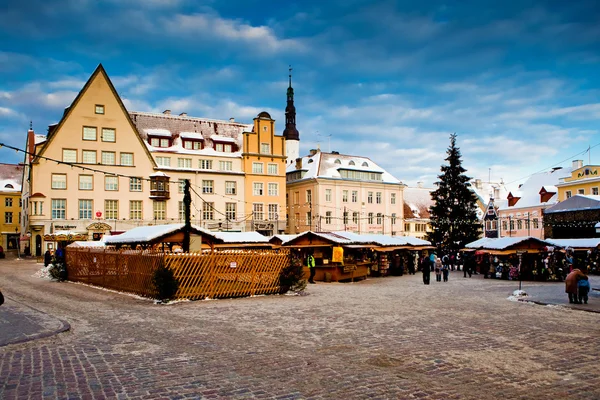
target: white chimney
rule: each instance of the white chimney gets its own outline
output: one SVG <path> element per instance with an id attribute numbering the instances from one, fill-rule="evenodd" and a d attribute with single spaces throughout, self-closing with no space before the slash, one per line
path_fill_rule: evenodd
<path id="1" fill-rule="evenodd" d="M 417 181 L 417 187 L 419 188 L 423 188 L 423 182 L 419 181 L 418 183 Z"/>
<path id="2" fill-rule="evenodd" d="M 163 114 L 166 115 L 171 115 L 171 110 L 167 109 L 163 111 Z"/>
<path id="3" fill-rule="evenodd" d="M 232 117 L 230 118 L 229 119 L 230 122 L 235 122 L 235 118 Z"/>
<path id="4" fill-rule="evenodd" d="M 583 166 L 583 160 L 573 160 L 572 162 L 572 166 L 573 170 L 580 168 Z"/>
<path id="5" fill-rule="evenodd" d="M 178 115 L 181 117 L 187 117 L 187 113 L 185 112 L 183 112 Z"/>

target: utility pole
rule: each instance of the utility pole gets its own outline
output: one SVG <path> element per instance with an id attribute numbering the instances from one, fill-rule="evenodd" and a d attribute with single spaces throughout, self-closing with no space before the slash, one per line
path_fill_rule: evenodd
<path id="1" fill-rule="evenodd" d="M 185 221 L 184 230 L 183 249 L 184 253 L 189 253 L 190 249 L 190 242 L 191 220 L 191 201 L 190 184 L 190 180 L 186 178 L 184 188 L 184 197 L 183 201 L 184 205 L 184 215 Z"/>
<path id="2" fill-rule="evenodd" d="M 530 234 L 530 216 L 528 211 L 527 220 L 528 236 L 532 236 Z"/>
<path id="3" fill-rule="evenodd" d="M 344 207 L 343 218 L 344 227 L 344 231 L 348 230 L 347 229 L 347 220 L 346 207 Z"/>

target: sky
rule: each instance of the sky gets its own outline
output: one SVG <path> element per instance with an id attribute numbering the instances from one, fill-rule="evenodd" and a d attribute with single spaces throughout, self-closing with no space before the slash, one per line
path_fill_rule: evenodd
<path id="1" fill-rule="evenodd" d="M 450 134 L 455 131 L 469 177 L 504 182 L 511 188 L 531 174 L 557 166 L 570 167 L 573 158 L 600 164 L 600 8 L 595 0 L 553 1 L 388 1 L 358 0 L 302 1 L 212 0 L 4 0 L 0 20 L 0 142 L 23 148 L 30 120 L 36 133 L 46 133 L 48 125 L 58 121 L 98 64 L 102 63 L 129 111 L 161 112 L 166 109 L 192 116 L 252 123 L 259 111 L 268 111 L 275 120 L 279 134 L 283 133 L 288 67 L 292 64 L 301 156 L 313 148 L 369 157 L 411 187 L 422 181 L 428 188 L 436 181 L 445 158 Z M 21 162 L 22 155 L 0 148 L 0 162 Z"/>

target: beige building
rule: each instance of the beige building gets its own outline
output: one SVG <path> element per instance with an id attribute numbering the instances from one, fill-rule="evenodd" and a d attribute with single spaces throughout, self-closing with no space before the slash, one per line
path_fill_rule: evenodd
<path id="1" fill-rule="evenodd" d="M 23 165 L 0 163 L 0 244 L 5 252 L 13 250 L 16 251 L 19 245 L 22 232 L 20 229 L 21 211 L 21 185 L 23 170 Z"/>
<path id="2" fill-rule="evenodd" d="M 404 211 L 404 235 L 426 240 L 427 232 L 431 231 L 429 208 L 434 204 L 430 193 L 436 189 L 423 187 L 422 183 L 418 182 L 416 187 L 406 187 L 403 189 Z"/>
<path id="3" fill-rule="evenodd" d="M 317 231 L 350 231 L 358 233 L 378 233 L 399 236 L 403 235 L 403 190 L 404 186 L 401 182 L 371 160 L 365 157 L 343 155 L 336 152 L 324 153 L 318 150 L 311 150 L 310 155 L 297 159 L 295 163 L 287 167 L 287 189 L 288 233 L 293 234 L 310 230 Z"/>
<path id="4" fill-rule="evenodd" d="M 51 126 L 47 137 L 42 137 L 29 130 L 26 148 L 36 156 L 26 158 L 25 179 L 22 198 L 28 209 L 21 228 L 31 234 L 31 248 L 40 253 L 59 244 L 54 240 L 57 233 L 68 235 L 84 235 L 90 240 L 96 240 L 107 234 L 119 233 L 140 225 L 169 223 L 183 220 L 183 180 L 190 179 L 192 191 L 192 222 L 213 230 L 244 231 L 253 228 L 252 202 L 246 202 L 246 159 L 253 157 L 245 148 L 246 133 L 264 125 L 252 125 L 190 117 L 186 114 L 172 115 L 168 110 L 160 114 L 127 111 L 105 71 L 100 64 L 57 124 Z M 280 136 L 267 141 L 266 134 L 274 135 L 274 121 L 268 117 L 269 132 L 259 136 L 261 141 L 272 143 L 271 153 L 259 155 L 283 164 L 273 175 L 265 174 L 261 179 L 267 188 L 271 182 L 281 185 L 284 181 L 285 139 Z M 278 225 L 285 226 L 284 222 L 265 227 L 265 233 L 276 233 Z M 283 187 L 273 204 L 283 207 Z"/>

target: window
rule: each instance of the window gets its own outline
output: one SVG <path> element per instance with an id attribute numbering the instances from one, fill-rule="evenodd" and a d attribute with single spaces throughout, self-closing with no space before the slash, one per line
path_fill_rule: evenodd
<path id="1" fill-rule="evenodd" d="M 82 154 L 83 156 L 83 163 L 90 164 L 95 164 L 97 163 L 96 158 L 96 151 L 87 150 L 83 150 Z"/>
<path id="2" fill-rule="evenodd" d="M 352 191 L 352 203 L 357 203 L 358 199 L 358 191 Z"/>
<path id="3" fill-rule="evenodd" d="M 202 183 L 202 192 L 205 194 L 210 194 L 214 193 L 214 181 L 212 180 L 203 180 Z"/>
<path id="4" fill-rule="evenodd" d="M 370 165 L 366 162 L 364 162 L 363 161 L 362 166 L 367 167 Z"/>
<path id="5" fill-rule="evenodd" d="M 312 211 L 311 213 L 310 211 L 306 213 L 306 224 L 309 225 L 310 225 L 310 229 L 312 229 Z"/>
<path id="6" fill-rule="evenodd" d="M 95 127 L 83 127 L 83 140 L 89 140 L 93 141 L 97 140 L 97 128 Z"/>
<path id="7" fill-rule="evenodd" d="M 183 179 L 179 179 L 178 184 L 178 193 L 184 193 L 185 185 L 185 180 Z"/>
<path id="8" fill-rule="evenodd" d="M 404 223 L 404 229 L 406 232 L 410 232 L 411 230 L 411 225 L 410 223 L 406 223 L 405 225 Z"/>
<path id="9" fill-rule="evenodd" d="M 331 211 L 327 211 L 326 214 L 325 219 L 325 223 L 327 224 L 331 224 L 332 220 L 332 213 Z"/>
<path id="10" fill-rule="evenodd" d="M 343 224 L 348 224 L 348 213 L 349 212 L 345 211 L 343 213 Z"/>
<path id="11" fill-rule="evenodd" d="M 142 179 L 133 177 L 134 178 L 130 178 L 130 184 L 129 182 L 130 191 L 135 192 L 141 192 L 142 190 Z"/>
<path id="12" fill-rule="evenodd" d="M 236 195 L 237 191 L 236 190 L 236 182 L 234 181 L 226 181 L 225 184 L 225 194 L 228 195 Z"/>
<path id="13" fill-rule="evenodd" d="M 5 207 L 12 207 L 13 203 L 13 199 L 9 197 L 6 197 L 5 200 Z"/>
<path id="14" fill-rule="evenodd" d="M 529 230 L 530 228 L 530 220 L 528 219 L 524 221 L 525 223 L 525 229 Z M 497 221 L 493 221 L 494 223 Z"/>
<path id="15" fill-rule="evenodd" d="M 116 155 L 115 152 L 111 152 L 103 151 L 102 150 L 101 155 L 102 164 L 107 165 L 115 165 L 115 159 Z"/>
<path id="16" fill-rule="evenodd" d="M 353 166 L 355 165 L 355 162 L 351 160 L 352 161 L 349 161 L 348 165 Z"/>
<path id="17" fill-rule="evenodd" d="M 585 189 L 578 189 L 578 194 L 584 195 L 585 193 Z"/>
<path id="18" fill-rule="evenodd" d="M 208 160 L 203 159 L 199 160 L 199 169 L 206 170 L 211 170 L 212 168 L 212 160 Z"/>
<path id="19" fill-rule="evenodd" d="M 229 220 L 235 220 L 236 218 L 236 203 L 226 203 L 225 205 L 226 215 L 226 219 Z"/>
<path id="20" fill-rule="evenodd" d="M 373 224 L 374 220 L 374 215 L 371 211 L 371 213 L 368 213 L 368 224 Z"/>
<path id="21" fill-rule="evenodd" d="M 225 144 L 224 147 L 223 151 L 226 153 L 231 153 L 233 148 L 231 144 Z"/>
<path id="22" fill-rule="evenodd" d="M 105 176 L 105 190 L 108 191 L 118 191 L 118 177 L 116 176 Z"/>
<path id="23" fill-rule="evenodd" d="M 161 147 L 165 148 L 170 146 L 170 142 L 169 139 L 163 138 L 161 138 L 160 141 L 160 147 Z"/>
<path id="24" fill-rule="evenodd" d="M 79 190 L 93 190 L 93 175 L 79 175 Z"/>
<path id="25" fill-rule="evenodd" d="M 264 218 L 264 211 L 263 204 L 261 203 L 253 203 L 253 215 L 255 220 L 263 220 Z"/>
<path id="26" fill-rule="evenodd" d="M 534 229 L 538 229 L 539 227 L 539 223 L 538 218 L 534 218 L 533 221 L 533 227 Z"/>
<path id="27" fill-rule="evenodd" d="M 269 204 L 268 207 L 268 219 L 271 221 L 277 221 L 278 219 L 278 204 Z"/>
<path id="28" fill-rule="evenodd" d="M 178 158 L 178 168 L 192 168 L 192 159 L 190 158 Z"/>
<path id="29" fill-rule="evenodd" d="M 263 174 L 263 163 L 253 162 L 252 167 L 252 173 L 257 174 Z"/>
<path id="30" fill-rule="evenodd" d="M 13 213 L 11 212 L 5 212 L 5 224 L 12 224 L 13 218 Z"/>
<path id="31" fill-rule="evenodd" d="M 591 189 L 592 195 L 597 195 L 599 194 L 599 190 L 598 187 L 594 187 Z"/>
<path id="32" fill-rule="evenodd" d="M 116 132 L 114 128 L 102 128 L 102 136 L 101 138 L 103 142 L 115 142 L 116 140 Z"/>
<path id="33" fill-rule="evenodd" d="M 377 217 L 376 215 L 377 220 L 377 224 L 380 225 L 382 224 L 382 215 L 381 213 L 377 213 Z"/>
<path id="34" fill-rule="evenodd" d="M 310 204 L 312 203 L 312 191 L 310 190 L 306 190 L 306 202 Z"/>
<path id="35" fill-rule="evenodd" d="M 294 193 L 294 204 L 297 205 L 299 204 L 299 192 L 297 191 L 295 192 Z"/>
<path id="36" fill-rule="evenodd" d="M 271 196 L 278 196 L 278 184 L 276 183 L 268 183 L 268 195 Z"/>
<path id="37" fill-rule="evenodd" d="M 514 220 L 510 220 L 510 229 L 512 232 L 515 228 L 515 222 Z"/>
<path id="38" fill-rule="evenodd" d="M 212 202 L 203 202 L 202 211 L 203 220 L 206 220 L 210 221 L 214 220 L 214 203 Z"/>
<path id="39" fill-rule="evenodd" d="M 199 150 L 202 149 L 202 145 L 200 141 L 195 141 L 185 140 L 183 141 L 184 145 L 184 148 L 187 149 Z"/>
<path id="40" fill-rule="evenodd" d="M 67 178 L 66 174 L 52 174 L 51 181 L 51 187 L 52 189 L 56 189 L 63 190 L 67 188 Z"/>
<path id="41" fill-rule="evenodd" d="M 263 194 L 264 187 L 263 183 L 258 182 L 254 182 L 253 185 L 253 195 L 258 196 L 262 196 Z"/>
<path id="42" fill-rule="evenodd" d="M 376 204 L 381 204 L 382 200 L 382 193 L 380 192 L 376 192 Z"/>
<path id="43" fill-rule="evenodd" d="M 506 231 L 508 229 L 508 225 L 507 221 L 502 221 L 502 230 Z"/>
<path id="44" fill-rule="evenodd" d="M 348 201 L 348 190 L 343 190 L 342 193 L 342 202 L 347 203 Z"/>
<path id="45" fill-rule="evenodd" d="M 66 219 L 66 199 L 52 199 L 51 203 L 52 209 L 52 219 Z"/>
<path id="46" fill-rule="evenodd" d="M 396 203 L 396 193 L 391 193 L 390 196 L 390 201 L 392 205 L 395 205 Z"/>
<path id="47" fill-rule="evenodd" d="M 359 218 L 359 213 L 357 212 L 353 212 L 352 219 L 352 220 L 354 224 L 358 224 Z"/>
<path id="48" fill-rule="evenodd" d="M 223 144 L 221 143 L 215 143 L 215 150 L 218 152 L 223 152 L 224 148 Z"/>
<path id="49" fill-rule="evenodd" d="M 231 161 L 219 161 L 219 169 L 222 171 L 232 171 L 233 169 L 233 162 Z"/>
<path id="50" fill-rule="evenodd" d="M 370 181 L 382 181 L 382 172 L 370 172 L 364 171 L 348 170 L 339 168 L 338 170 L 340 174 L 343 179 L 363 180 Z"/>
<path id="51" fill-rule="evenodd" d="M 517 229 L 519 230 L 523 229 L 523 227 L 522 220 L 518 220 L 517 223 Z"/>
<path id="52" fill-rule="evenodd" d="M 278 165 L 273 163 L 269 163 L 268 166 L 268 174 L 271 175 L 278 175 Z"/>
<path id="53" fill-rule="evenodd" d="M 396 213 L 392 213 L 391 216 L 391 224 L 394 225 L 396 224 L 396 218 L 397 220 Z"/>
<path id="54" fill-rule="evenodd" d="M 330 202 L 332 201 L 332 190 L 330 189 L 325 189 L 325 201 Z"/>
<path id="55" fill-rule="evenodd" d="M 566 196 L 567 199 L 571 197 L 572 196 L 572 192 L 571 191 L 567 191 L 565 192 Z"/>
<path id="56" fill-rule="evenodd" d="M 367 201 L 370 204 L 374 203 L 373 202 L 373 192 L 368 192 Z"/>
<path id="57" fill-rule="evenodd" d="M 156 147 L 160 147 L 160 139 L 158 138 L 149 138 L 149 143 L 150 141 L 151 146 Z"/>
<path id="58" fill-rule="evenodd" d="M 108 219 L 118 219 L 118 200 L 105 200 L 105 218 Z"/>
<path id="59" fill-rule="evenodd" d="M 129 218 L 132 220 L 141 220 L 142 218 L 142 201 L 138 200 L 134 200 L 129 202 L 130 203 L 129 208 Z"/>
<path id="60" fill-rule="evenodd" d="M 105 112 L 105 110 L 104 105 L 95 105 L 95 113 L 98 114 L 104 114 Z"/>
<path id="61" fill-rule="evenodd" d="M 153 206 L 153 214 L 154 220 L 165 220 L 166 218 L 166 201 L 154 201 Z"/>
<path id="62" fill-rule="evenodd" d="M 334 164 L 341 164 L 341 160 L 337 159 L 334 161 Z"/>
<path id="63" fill-rule="evenodd" d="M 185 206 L 183 201 L 179 201 L 178 204 L 178 210 L 179 220 L 181 221 L 185 220 Z"/>
<path id="64" fill-rule="evenodd" d="M 133 158 L 133 153 L 120 153 L 120 165 L 125 166 L 132 166 L 134 165 Z"/>
<path id="65" fill-rule="evenodd" d="M 69 149 L 63 149 L 62 160 L 63 162 L 76 163 L 77 161 L 77 150 Z"/>
<path id="66" fill-rule="evenodd" d="M 260 153 L 263 154 L 270 154 L 270 145 L 267 143 L 261 143 L 260 148 Z"/>
<path id="67" fill-rule="evenodd" d="M 159 166 L 170 167 L 171 163 L 171 158 L 169 157 L 165 157 L 157 156 L 156 158 L 156 162 Z"/>

